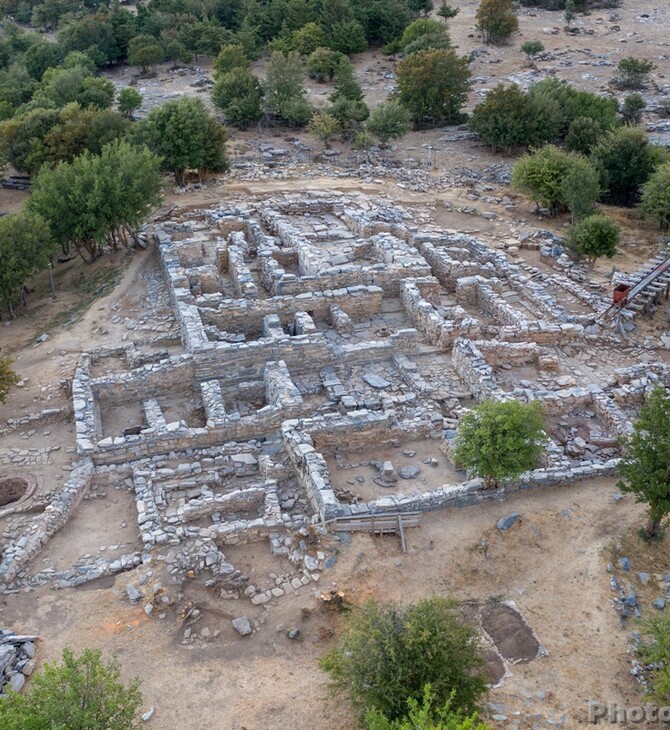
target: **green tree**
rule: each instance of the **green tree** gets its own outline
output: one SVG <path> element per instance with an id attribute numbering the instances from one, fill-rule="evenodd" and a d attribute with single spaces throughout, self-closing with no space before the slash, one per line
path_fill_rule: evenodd
<path id="1" fill-rule="evenodd" d="M 518 31 L 519 26 L 518 19 L 512 8 L 512 0 L 482 0 L 476 13 L 477 29 L 483 34 L 486 43 L 501 44 L 506 43 L 511 36 Z"/>
<path id="2" fill-rule="evenodd" d="M 404 29 L 412 19 L 406 0 L 358 0 L 353 5 L 356 17 L 363 27 L 369 44 L 374 45 L 383 45 L 401 36 Z"/>
<path id="3" fill-rule="evenodd" d="M 616 86 L 623 89 L 636 89 L 643 88 L 648 81 L 650 73 L 655 67 L 652 61 L 632 57 L 628 57 L 619 61 L 617 68 L 617 73 L 613 81 Z"/>
<path id="4" fill-rule="evenodd" d="M 568 247 L 577 253 L 589 258 L 593 264 L 597 258 L 604 256 L 610 258 L 615 255 L 620 238 L 620 229 L 612 219 L 604 215 L 595 214 L 584 218 L 570 227 L 567 239 Z"/>
<path id="5" fill-rule="evenodd" d="M 450 5 L 444 2 L 437 11 L 436 14 L 440 17 L 446 21 L 457 16 L 461 9 Z"/>
<path id="6" fill-rule="evenodd" d="M 491 730 L 490 726 L 478 721 L 477 713 L 467 716 L 453 710 L 449 699 L 442 707 L 436 707 L 431 695 L 431 688 L 428 684 L 424 690 L 424 698 L 420 704 L 415 698 L 408 699 L 408 714 L 401 719 L 390 720 L 379 712 L 374 710 L 366 715 L 366 725 L 369 730 Z"/>
<path id="7" fill-rule="evenodd" d="M 304 56 L 309 56 L 317 49 L 326 45 L 327 41 L 326 36 L 322 28 L 315 22 L 310 22 L 291 33 L 290 48 Z"/>
<path id="8" fill-rule="evenodd" d="M 230 44 L 223 46 L 213 64 L 216 77 L 230 72 L 238 68 L 245 69 L 250 68 L 250 61 L 243 47 L 238 44 Z"/>
<path id="9" fill-rule="evenodd" d="M 356 78 L 354 66 L 347 57 L 342 57 L 335 71 L 334 82 L 334 90 L 329 99 L 334 102 L 339 99 L 343 98 L 355 101 L 363 101 L 363 95 L 362 89 Z"/>
<path id="10" fill-rule="evenodd" d="M 546 438 L 540 404 L 536 402 L 525 404 L 515 400 L 507 401 L 489 401 L 483 402 L 465 415 L 461 421 L 453 459 L 460 467 L 472 470 L 479 476 L 484 478 L 486 488 L 497 488 L 502 480 L 515 478 L 536 467 Z"/>
<path id="11" fill-rule="evenodd" d="M 64 162 L 52 169 L 44 167 L 34 181 L 28 207 L 47 221 L 54 240 L 66 249 L 72 242 L 85 262 L 93 261 L 101 255 L 105 244 L 116 250 L 120 244 L 127 244 L 129 235 L 145 218 L 153 207 L 160 202 L 162 183 L 159 171 L 160 159 L 145 148 L 137 148 L 124 141 L 117 141 L 106 146 L 98 156 L 86 152 L 70 162 Z"/>
<path id="12" fill-rule="evenodd" d="M 364 52 L 368 45 L 364 30 L 360 23 L 354 19 L 337 23 L 332 27 L 328 44 L 331 49 L 347 55 Z"/>
<path id="13" fill-rule="evenodd" d="M 624 123 L 636 125 L 640 123 L 643 111 L 647 106 L 643 97 L 638 93 L 634 93 L 626 96 L 622 107 L 622 116 Z"/>
<path id="14" fill-rule="evenodd" d="M 367 130 L 380 141 L 382 147 L 386 147 L 390 140 L 402 138 L 409 130 L 411 126 L 411 117 L 409 111 L 394 99 L 389 99 L 380 103 L 371 113 L 367 123 Z"/>
<path id="15" fill-rule="evenodd" d="M 305 73 L 300 57 L 295 51 L 285 54 L 278 52 L 273 52 L 266 69 L 266 80 L 264 86 L 267 113 L 273 118 L 288 126 L 303 126 L 307 124 L 312 114 L 312 109 L 306 98 L 306 91 L 303 85 Z"/>
<path id="16" fill-rule="evenodd" d="M 471 713 L 485 690 L 485 683 L 480 671 L 483 666 L 477 632 L 460 618 L 453 603 L 441 597 L 432 597 L 407 606 L 381 605 L 371 601 L 352 611 L 346 619 L 344 631 L 334 647 L 322 659 L 321 666 L 331 674 L 335 688 L 348 693 L 352 703 L 364 718 L 367 713 L 378 713 L 390 721 L 403 717 L 407 713 L 408 700 L 422 701 L 426 685 L 430 685 L 437 706 L 443 706 L 450 698 L 455 712 Z"/>
<path id="17" fill-rule="evenodd" d="M 451 49 L 451 41 L 448 33 L 444 29 L 443 32 L 423 35 L 407 45 L 403 50 L 404 55 L 407 56 L 426 50 L 441 49 Z"/>
<path id="18" fill-rule="evenodd" d="M 575 4 L 574 0 L 566 0 L 565 5 L 564 18 L 566 26 L 565 27 L 567 31 L 570 27 L 572 22 L 576 16 L 575 8 Z"/>
<path id="19" fill-rule="evenodd" d="M 85 77 L 82 82 L 81 87 L 74 100 L 83 107 L 94 107 L 100 109 L 106 109 L 112 106 L 116 93 L 115 85 L 110 80 L 100 77 Z"/>
<path id="20" fill-rule="evenodd" d="M 574 206 L 573 213 L 578 215 L 590 211 L 598 197 L 599 191 L 598 176 L 588 161 L 582 156 L 564 151 L 553 145 L 546 145 L 533 153 L 523 156 L 515 166 L 512 175 L 512 185 L 515 189 L 528 193 L 537 204 L 548 208 L 553 215 L 565 209 L 571 210 L 570 205 Z M 578 180 L 580 176 L 584 177 L 583 181 Z"/>
<path id="21" fill-rule="evenodd" d="M 192 54 L 180 40 L 173 40 L 167 44 L 165 49 L 164 58 L 167 61 L 179 62 L 185 64 L 190 63 L 193 58 Z"/>
<path id="22" fill-rule="evenodd" d="M 617 204 L 628 205 L 635 201 L 641 188 L 651 176 L 656 168 L 670 159 L 667 150 L 650 142 L 647 135 L 642 129 L 634 127 L 621 127 L 604 136 L 593 149 L 592 158 L 601 175 L 601 186 L 607 193 L 608 199 Z"/>
<path id="23" fill-rule="evenodd" d="M 0 218 L 0 259 L 3 263 L 0 267 L 0 300 L 12 317 L 17 303 L 24 302 L 24 284 L 30 276 L 46 267 L 54 251 L 50 230 L 44 219 L 36 214 L 24 210 Z M 2 402 L 2 393 L 0 385 L 0 402 Z"/>
<path id="24" fill-rule="evenodd" d="M 540 117 L 536 112 L 536 106 L 531 97 L 515 84 L 507 88 L 500 84 L 487 94 L 486 98 L 474 108 L 469 124 L 471 128 L 483 142 L 491 146 L 494 152 L 500 149 L 508 155 L 515 146 L 527 146 L 544 141 Z"/>
<path id="25" fill-rule="evenodd" d="M 22 694 L 10 694 L 0 705 L 0 723 L 4 730 L 46 730 L 50 728 L 66 728 L 70 730 L 132 730 L 137 727 L 136 716 L 142 700 L 139 688 L 139 680 L 135 679 L 126 685 L 121 681 L 118 662 L 114 659 L 103 662 L 100 651 L 85 649 L 77 658 L 70 649 L 65 648 L 61 664 L 48 664 L 32 678 L 29 690 Z"/>
<path id="26" fill-rule="evenodd" d="M 577 117 L 571 123 L 565 138 L 565 146 L 567 150 L 588 156 L 603 136 L 603 130 L 600 124 L 595 120 L 589 117 Z"/>
<path id="27" fill-rule="evenodd" d="M 529 94 L 538 109 L 551 109 L 550 119 L 555 124 L 555 131 L 546 139 L 564 138 L 574 120 L 581 117 L 589 118 L 598 124 L 603 131 L 608 131 L 618 126 L 618 103 L 615 98 L 578 90 L 566 83 L 554 78 L 549 78 L 532 85 L 529 90 Z"/>
<path id="28" fill-rule="evenodd" d="M 319 83 L 323 83 L 327 81 L 331 81 L 335 75 L 341 62 L 345 57 L 343 54 L 324 47 L 319 47 L 312 52 L 307 60 L 307 68 L 309 76 L 314 79 Z"/>
<path id="29" fill-rule="evenodd" d="M 150 67 L 163 61 L 164 57 L 164 52 L 160 44 L 153 36 L 142 34 L 131 39 L 128 46 L 128 64 L 135 66 L 140 66 L 143 74 L 148 73 Z"/>
<path id="30" fill-rule="evenodd" d="M 408 46 L 422 37 L 428 35 L 432 36 L 436 35 L 448 38 L 448 32 L 444 24 L 438 22 L 431 18 L 420 18 L 415 20 L 406 27 L 399 41 L 400 50 L 404 50 Z"/>
<path id="31" fill-rule="evenodd" d="M 397 90 L 398 100 L 409 110 L 415 125 L 437 125 L 457 121 L 460 117 L 460 110 L 467 100 L 470 83 L 470 72 L 466 58 L 458 57 L 453 50 L 429 50 L 416 53 L 400 61 L 397 70 Z"/>
<path id="32" fill-rule="evenodd" d="M 40 81 L 47 68 L 57 67 L 59 60 L 58 48 L 56 44 L 45 41 L 41 41 L 32 45 L 24 54 L 23 61 L 29 74 L 34 79 Z"/>
<path id="33" fill-rule="evenodd" d="M 642 188 L 642 195 L 640 207 L 646 217 L 657 224 L 660 228 L 665 229 L 670 228 L 670 162 L 659 166 Z"/>
<path id="34" fill-rule="evenodd" d="M 538 40 L 529 40 L 522 43 L 521 47 L 521 51 L 526 55 L 528 63 L 531 64 L 534 57 L 541 53 L 545 50 L 544 46 L 542 42 Z"/>
<path id="35" fill-rule="evenodd" d="M 320 112 L 314 114 L 309 125 L 309 131 L 321 141 L 326 149 L 330 149 L 330 142 L 341 130 L 341 126 L 339 120 L 334 116 L 328 113 Z"/>
<path id="36" fill-rule="evenodd" d="M 263 99 L 263 91 L 261 83 L 250 70 L 238 67 L 232 71 L 221 76 L 217 81 L 212 92 L 212 102 L 223 111 L 226 121 L 241 129 L 246 129 L 249 125 L 259 121 L 263 115 L 262 103 Z"/>
<path id="37" fill-rule="evenodd" d="M 10 358 L 6 357 L 0 357 L 0 403 L 4 403 L 12 387 L 20 381 L 19 376 L 14 372 Z M 0 709 L 0 719 L 2 716 L 2 712 Z"/>
<path id="38" fill-rule="evenodd" d="M 661 706 L 667 705 L 670 698 L 670 614 L 666 613 L 661 615 L 648 618 L 643 622 L 642 631 L 646 639 L 635 644 L 637 657 L 645 669 L 646 688 L 647 694 Z"/>
<path id="39" fill-rule="evenodd" d="M 219 172 L 227 170 L 229 166 L 226 148 L 226 130 L 214 119 L 200 99 L 186 97 L 177 100 L 169 101 L 150 112 L 146 119 L 146 139 L 149 146 L 162 160 L 164 168 L 174 173 L 176 184 L 180 186 L 184 184 L 186 171 L 190 169 L 198 170 L 201 178 L 208 172 Z"/>
<path id="40" fill-rule="evenodd" d="M 596 202 L 599 198 L 601 193 L 600 182 L 600 177 L 597 170 L 584 156 L 572 155 L 571 163 L 561 183 L 561 198 L 567 208 L 571 213 L 573 222 L 592 213 Z"/>
<path id="41" fill-rule="evenodd" d="M 59 121 L 59 112 L 55 109 L 35 109 L 0 123 L 0 149 L 2 153 L 2 158 L 7 160 L 18 170 L 32 175 L 37 172 L 45 160 L 44 138 L 48 133 Z"/>
<path id="42" fill-rule="evenodd" d="M 670 512 L 670 397 L 663 387 L 657 386 L 650 392 L 640 410 L 639 417 L 633 428 L 633 433 L 623 441 L 624 454 L 618 466 L 618 472 L 621 480 L 617 486 L 624 492 L 634 494 L 636 502 L 648 504 L 649 517 L 645 530 L 646 537 L 652 538 L 657 535 L 663 520 Z"/>
<path id="43" fill-rule="evenodd" d="M 138 110 L 142 105 L 143 99 L 142 95 L 135 89 L 131 87 L 125 87 L 119 92 L 118 99 L 118 108 L 120 113 L 132 120 L 134 112 Z"/>

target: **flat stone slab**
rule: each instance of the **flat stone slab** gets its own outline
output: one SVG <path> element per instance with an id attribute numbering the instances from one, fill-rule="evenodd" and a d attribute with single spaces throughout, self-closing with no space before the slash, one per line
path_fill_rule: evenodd
<path id="1" fill-rule="evenodd" d="M 388 387 L 392 384 L 382 377 L 372 373 L 363 374 L 363 378 L 366 383 L 372 387 L 378 389 L 383 389 Z"/>

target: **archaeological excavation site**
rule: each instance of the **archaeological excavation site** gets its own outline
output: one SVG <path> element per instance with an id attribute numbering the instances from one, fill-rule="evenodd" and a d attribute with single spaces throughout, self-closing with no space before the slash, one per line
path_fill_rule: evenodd
<path id="1" fill-rule="evenodd" d="M 635 328 L 664 299 L 665 281 L 646 292 L 645 306 L 618 311 L 615 323 L 608 319 L 612 293 L 587 279 L 583 265 L 551 274 L 467 234 L 433 225 L 427 211 L 367 195 L 317 192 L 273 195 L 206 208 L 189 207 L 146 227 L 151 267 L 143 274 L 149 294 L 142 318 L 130 323 L 135 336 L 80 353 L 72 377 L 59 383 L 72 402 L 7 422 L 3 439 L 25 438 L 25 445 L 2 451 L 0 587 L 6 598 L 44 588 L 64 593 L 115 584 L 125 604 L 152 623 L 176 612 L 188 627 L 180 635 L 182 644 L 198 649 L 220 636 L 237 645 L 251 633 L 274 640 L 273 613 L 297 600 L 327 601 L 344 587 L 332 575 L 341 552 L 353 550 L 352 537 L 363 536 L 391 547 L 401 562 L 430 513 L 441 519 L 437 534 L 431 529 L 430 546 L 462 518 L 491 502 L 502 513 L 496 532 L 501 535 L 519 519 L 520 502 L 504 507 L 516 493 L 563 493 L 616 475 L 620 436 L 628 434 L 650 384 L 670 385 L 670 367 L 634 344 Z M 462 416 L 484 400 L 538 402 L 547 427 L 539 467 L 493 489 L 454 463 L 453 449 Z M 547 652 L 515 601 L 479 613 L 492 685 L 505 685 L 518 662 L 540 662 Z M 202 594 L 226 616 L 225 628 L 210 629 L 198 604 Z M 50 445 L 52 431 L 70 422 L 71 448 Z M 551 245 L 537 240 L 525 244 L 551 262 Z M 47 476 L 53 463 L 68 471 L 59 485 Z M 293 639 L 305 631 L 297 623 L 276 628 Z M 10 681 L 19 690 L 26 678 L 20 671 Z M 35 666 L 26 657 L 18 667 Z"/>
<path id="2" fill-rule="evenodd" d="M 656 710 L 670 707 L 670 75 L 670 8 L 655 0 L 230 0 L 81 4 L 2 0 L 0 27 L 0 730 L 583 730 L 597 723 L 657 730 Z M 101 697 L 126 709 L 115 717 L 88 711 Z"/>

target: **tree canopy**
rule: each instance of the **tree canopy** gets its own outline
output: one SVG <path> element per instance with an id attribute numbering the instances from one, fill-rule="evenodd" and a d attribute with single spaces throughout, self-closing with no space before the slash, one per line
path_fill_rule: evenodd
<path id="1" fill-rule="evenodd" d="M 163 168 L 174 173 L 176 184 L 183 186 L 187 169 L 197 170 L 201 178 L 208 172 L 222 172 L 227 170 L 229 166 L 227 154 L 227 136 L 225 128 L 214 118 L 200 99 L 186 97 L 176 100 L 170 101 L 152 110 L 146 118 L 144 128 L 141 132 L 151 150 L 162 159 Z"/>
<path id="2" fill-rule="evenodd" d="M 657 168 L 642 188 L 642 195 L 640 207 L 647 218 L 655 223 L 662 229 L 670 228 L 670 163 L 666 162 Z"/>
<path id="3" fill-rule="evenodd" d="M 460 111 L 467 100 L 470 83 L 470 72 L 466 58 L 458 57 L 453 50 L 433 49 L 418 52 L 402 59 L 397 68 L 397 98 L 409 111 L 415 124 L 420 125 L 436 125 L 457 122 L 460 117 Z"/>
<path id="4" fill-rule="evenodd" d="M 476 631 L 460 617 L 453 603 L 441 597 L 434 597 L 406 606 L 369 602 L 353 610 L 346 620 L 344 629 L 335 646 L 323 658 L 321 664 L 331 675 L 335 688 L 348 693 L 353 705 L 363 717 L 369 713 L 380 715 L 392 722 L 406 715 L 409 700 L 422 701 L 428 684 L 437 707 L 443 706 L 449 699 L 454 712 L 472 713 L 486 688 L 482 673 L 483 663 Z"/>
<path id="5" fill-rule="evenodd" d="M 618 485 L 623 492 L 634 494 L 636 502 L 648 504 L 649 517 L 645 530 L 647 537 L 656 537 L 663 520 L 670 512 L 670 397 L 663 387 L 657 386 L 650 392 L 642 406 L 632 434 L 624 440 L 624 455 L 618 466 L 618 472 L 621 479 Z"/>
<path id="6" fill-rule="evenodd" d="M 617 224 L 606 215 L 594 214 L 584 218 L 569 228 L 567 240 L 569 248 L 581 255 L 588 257 L 592 262 L 603 256 L 610 258 L 615 255 L 620 238 L 620 230 Z"/>
<path id="7" fill-rule="evenodd" d="M 484 478 L 486 486 L 497 488 L 501 480 L 515 478 L 536 467 L 546 437 L 540 405 L 536 402 L 525 404 L 515 400 L 505 401 L 485 401 L 469 412 L 461 420 L 456 445 L 453 456 L 454 462 L 460 467 L 473 470 L 477 475 Z"/>
<path id="8" fill-rule="evenodd" d="M 47 664 L 34 675 L 27 691 L 21 694 L 11 693 L 0 704 L 0 726 L 5 730 L 52 730 L 56 728 L 71 730 L 133 730 L 137 727 L 136 716 L 142 701 L 137 678 L 126 684 L 121 681 L 118 662 L 114 659 L 104 662 L 99 651 L 85 648 L 79 657 L 67 648 L 63 650 L 61 663 Z"/>
<path id="9" fill-rule="evenodd" d="M 146 148 L 137 148 L 124 141 L 118 141 L 104 147 L 100 156 L 85 152 L 70 162 L 64 162 L 51 169 L 44 167 L 34 182 L 28 208 L 47 222 L 54 240 L 64 248 L 73 243 L 84 261 L 92 261 L 101 256 L 105 242 L 113 249 L 127 242 L 128 234 L 141 223 L 152 208 L 160 202 L 162 183 L 159 172 L 160 159 Z"/>

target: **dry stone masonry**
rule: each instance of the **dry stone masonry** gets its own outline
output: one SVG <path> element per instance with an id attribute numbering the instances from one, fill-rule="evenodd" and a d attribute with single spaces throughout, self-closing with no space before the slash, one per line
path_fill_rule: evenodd
<path id="1" fill-rule="evenodd" d="M 605 297 L 573 280 L 547 275 L 465 234 L 421 224 L 411 211 L 365 196 L 303 193 L 180 213 L 152 231 L 181 343 L 176 342 L 170 317 L 163 317 L 151 350 L 128 342 L 80 355 L 71 385 L 77 459 L 62 486 L 41 496 L 24 497 L 3 529 L 0 560 L 0 589 L 14 591 L 49 583 L 61 589 L 150 564 L 163 566 L 176 582 L 203 571 L 225 586 L 224 593 L 261 605 L 317 581 L 328 557 L 310 550 L 309 536 L 354 515 L 461 507 L 521 489 L 540 488 L 613 473 L 618 459 L 617 437 L 628 432 L 644 395 L 656 383 L 670 384 L 670 366 L 649 363 L 643 352 L 593 328 L 593 319 L 609 306 Z M 541 467 L 496 491 L 485 491 L 481 480 L 458 471 L 450 458 L 460 419 L 474 404 L 488 398 L 540 402 L 547 421 L 547 440 Z M 31 561 L 75 512 L 82 501 L 112 487 L 133 495 L 138 543 L 122 554 L 85 555 L 73 567 L 35 571 Z M 227 549 L 251 541 L 267 541 L 271 552 L 287 559 L 287 571 L 266 591 L 253 587 L 226 558 Z M 50 456 L 27 449 L 0 452 L 1 463 L 24 466 Z M 71 415 L 46 412 L 8 423 L 4 433 Z M 243 636 L 254 629 L 242 615 L 234 626 Z"/>

